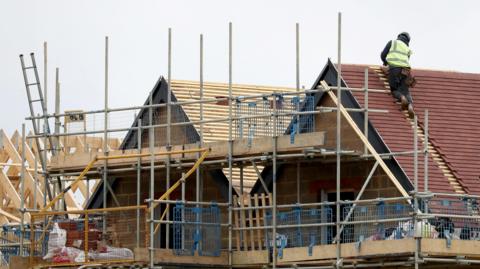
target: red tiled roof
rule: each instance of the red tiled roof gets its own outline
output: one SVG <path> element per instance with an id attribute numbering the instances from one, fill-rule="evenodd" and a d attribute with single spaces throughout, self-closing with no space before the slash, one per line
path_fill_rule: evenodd
<path id="1" fill-rule="evenodd" d="M 431 141 L 443 157 L 455 176 L 470 194 L 480 194 L 480 124 L 480 107 L 477 102 L 480 98 L 480 74 L 419 70 L 415 70 L 414 74 L 418 79 L 418 84 L 412 91 L 416 109 L 429 110 L 429 125 Z M 419 117 L 423 122 L 423 115 Z"/>
<path id="2" fill-rule="evenodd" d="M 469 74 L 439 71 L 413 70 L 418 82 L 411 92 L 420 124 L 423 128 L 424 110 L 429 109 L 429 141 L 440 155 L 441 158 L 466 192 L 472 194 L 480 194 L 480 106 L 476 105 L 480 97 L 480 74 Z M 391 151 L 396 152 L 413 150 L 413 128 L 410 122 L 389 93 L 377 93 L 369 92 L 369 107 L 388 110 L 388 113 L 369 113 L 369 119 Z M 436 192 L 453 192 L 454 189 L 431 154 L 429 154 L 429 190 Z M 365 66 L 355 65 L 342 65 L 342 76 L 349 87 L 363 87 Z M 413 155 L 395 157 L 409 178 L 413 181 Z M 384 89 L 384 82 L 374 68 L 369 67 L 369 88 L 376 89 Z M 419 160 L 418 164 L 419 190 L 423 190 L 424 167 L 423 160 L 423 154 L 419 154 Z M 363 92 L 352 92 L 363 108 Z M 419 136 L 419 149 L 423 149 L 422 140 Z"/>

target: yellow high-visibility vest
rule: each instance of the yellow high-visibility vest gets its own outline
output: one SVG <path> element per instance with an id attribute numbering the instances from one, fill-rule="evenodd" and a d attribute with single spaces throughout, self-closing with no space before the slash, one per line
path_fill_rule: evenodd
<path id="1" fill-rule="evenodd" d="M 389 66 L 398 67 L 410 67 L 409 60 L 409 56 L 411 55 L 411 51 L 410 49 L 403 41 L 399 40 L 392 40 L 390 49 L 387 55 L 386 59 Z"/>

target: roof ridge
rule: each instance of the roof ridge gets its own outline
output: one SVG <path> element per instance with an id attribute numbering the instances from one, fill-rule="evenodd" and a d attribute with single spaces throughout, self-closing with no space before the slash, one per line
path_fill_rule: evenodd
<path id="1" fill-rule="evenodd" d="M 442 155 L 437 149 L 437 146 L 432 142 L 430 136 L 427 142 L 428 152 L 433 160 L 444 176 L 447 180 L 450 185 L 456 193 L 467 193 L 465 186 L 461 182 L 455 175 L 449 164 L 445 161 Z M 424 129 L 417 123 L 416 129 L 413 120 L 409 118 L 408 112 L 404 111 L 403 110 L 403 114 L 412 127 L 415 128 L 419 138 L 422 143 L 425 143 Z M 390 87 L 387 79 L 381 68 L 378 66 L 369 66 L 369 68 L 373 69 L 375 73 L 382 81 L 384 85 L 384 88 L 390 90 Z"/>

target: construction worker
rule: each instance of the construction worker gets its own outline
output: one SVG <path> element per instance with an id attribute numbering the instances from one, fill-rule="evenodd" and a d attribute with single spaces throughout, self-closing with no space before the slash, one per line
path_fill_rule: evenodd
<path id="1" fill-rule="evenodd" d="M 386 45 L 381 54 L 381 59 L 384 66 L 388 66 L 388 79 L 392 95 L 401 103 L 403 110 L 408 109 L 408 113 L 411 118 L 414 116 L 413 101 L 409 91 L 409 86 L 413 86 L 415 82 L 414 78 L 410 74 L 410 67 L 409 60 L 411 53 L 409 46 L 410 36 L 407 32 L 403 32 L 398 35 L 396 40 L 389 41 Z"/>

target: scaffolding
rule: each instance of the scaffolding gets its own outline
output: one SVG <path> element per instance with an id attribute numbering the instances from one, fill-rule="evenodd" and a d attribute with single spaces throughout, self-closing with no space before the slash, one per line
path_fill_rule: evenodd
<path id="1" fill-rule="evenodd" d="M 42 160 L 42 171 L 45 186 L 52 186 L 51 179 L 56 178 L 60 182 L 40 209 L 27 209 L 22 203 L 18 255 L 30 255 L 30 265 L 52 266 L 52 262 L 43 263 L 33 259 L 46 251 L 47 236 L 59 233 L 53 225 L 73 219 L 84 223 L 75 231 L 85 233 L 78 246 L 83 252 L 83 259 L 76 259 L 75 265 L 101 263 L 91 251 L 90 238 L 108 234 L 115 221 L 108 212 L 120 212 L 117 217 L 135 221 L 129 239 L 134 241 L 135 257 L 123 260 L 107 260 L 104 264 L 119 262 L 140 262 L 151 268 L 170 264 L 231 267 L 267 266 L 273 268 L 346 268 L 404 266 L 415 267 L 437 263 L 478 264 L 480 260 L 472 258 L 480 254 L 472 250 L 480 236 L 478 196 L 462 194 L 443 194 L 429 192 L 428 184 L 428 111 L 424 111 L 424 149 L 418 149 L 417 116 L 413 120 L 413 147 L 411 151 L 379 154 L 369 142 L 369 113 L 385 113 L 368 105 L 368 92 L 386 92 L 386 89 L 369 89 L 367 69 L 363 88 L 342 87 L 341 38 L 341 16 L 339 12 L 338 26 L 337 85 L 332 86 L 323 81 L 310 90 L 300 88 L 299 24 L 296 25 L 296 91 L 233 96 L 233 25 L 229 23 L 228 84 L 228 97 L 204 98 L 203 35 L 200 35 L 200 50 L 199 97 L 186 101 L 173 101 L 171 85 L 172 31 L 168 31 L 168 62 L 166 98 L 163 103 L 154 103 L 153 89 L 150 93 L 148 103 L 142 106 L 110 108 L 108 75 L 109 39 L 105 38 L 105 107 L 99 110 L 59 112 L 59 81 L 57 85 L 55 113 L 27 117 L 33 122 L 55 120 L 55 127 L 60 126 L 60 119 L 81 123 L 80 130 L 54 128 L 54 133 L 36 131 L 33 135 L 22 134 L 22 141 L 36 139 L 38 147 L 43 146 L 44 160 L 56 154 L 65 142 L 73 138 L 83 150 L 65 151 L 66 162 L 77 161 L 61 169 L 61 162 L 49 166 Z M 335 163 L 335 196 L 333 200 L 307 203 L 301 201 L 299 172 L 302 162 L 314 162 L 320 159 Z M 64 195 L 90 177 L 99 179 L 101 186 L 101 208 L 69 211 L 63 207 Z M 342 199 L 342 167 L 347 160 L 374 163 L 354 200 Z M 220 167 L 227 171 L 227 198 L 225 202 L 204 201 L 203 196 L 204 171 Z M 233 187 L 233 169 L 250 163 L 256 169 L 263 193 L 251 195 L 236 193 Z M 412 154 L 414 158 L 413 191 L 407 192 L 383 160 L 399 154 Z M 277 182 L 279 165 L 297 163 L 296 203 L 279 203 Z M 135 202 L 126 208 L 116 197 L 108 178 L 120 172 L 135 178 Z M 376 199 L 361 199 L 374 174 L 379 169 L 400 193 L 399 197 L 380 197 Z M 335 113 L 335 148 L 327 150 L 318 148 L 324 146 L 325 134 L 315 128 L 315 115 Z M 204 126 L 207 122 L 228 124 L 228 141 L 204 142 Z M 362 143 L 363 150 L 360 154 L 343 149 L 341 138 L 344 121 Z M 215 119 L 204 119 L 204 104 L 227 102 L 228 116 Z M 116 134 L 124 134 L 135 131 L 136 148 L 115 149 L 109 141 Z M 364 92 L 364 108 L 348 108 L 343 106 L 342 97 L 348 91 Z M 148 117 L 137 120 L 131 127 L 115 127 L 115 115 L 139 115 L 143 110 Z M 200 120 L 189 120 L 181 111 L 181 107 L 199 105 Z M 419 153 L 424 155 L 424 191 L 418 187 Z M 193 134 L 180 144 L 176 143 L 178 135 L 198 125 L 198 141 Z M 333 102 L 333 106 L 316 107 L 316 93 L 323 93 Z M 266 164 L 271 167 L 271 186 L 264 179 L 257 166 Z M 88 130 L 85 119 L 101 116 L 104 124 Z M 188 201 L 186 182 L 195 173 L 195 190 Z M 21 187 L 25 186 L 26 157 L 22 153 L 21 166 Z M 358 126 L 351 116 L 352 112 L 364 115 L 364 126 Z M 148 179 L 148 197 L 142 200 L 141 182 Z M 103 136 L 94 151 L 90 147 L 93 134 Z M 159 196 L 155 184 L 165 188 Z M 161 115 L 165 115 L 164 122 L 157 120 Z M 390 257 L 392 253 L 398 254 L 397 260 Z M 91 234 L 89 227 L 95 227 L 95 233 Z M 2 249 L 4 255 L 12 253 Z M 10 242 L 0 247 L 10 247 Z M 156 142 L 160 135 L 163 142 Z M 109 193 L 113 202 L 107 200 Z"/>

